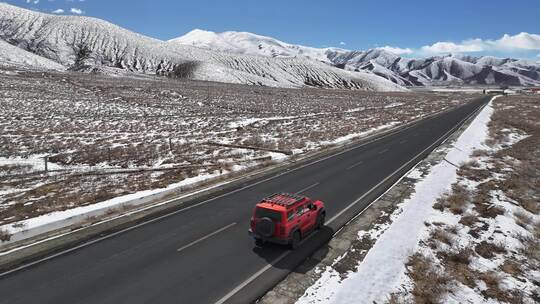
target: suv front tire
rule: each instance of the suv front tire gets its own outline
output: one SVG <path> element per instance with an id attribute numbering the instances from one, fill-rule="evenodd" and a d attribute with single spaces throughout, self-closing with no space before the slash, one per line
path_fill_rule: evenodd
<path id="1" fill-rule="evenodd" d="M 325 222 L 325 214 L 326 216 L 325 212 L 322 212 L 318 215 L 317 220 L 317 224 L 316 228 L 319 229 L 320 229 L 324 226 Z"/>

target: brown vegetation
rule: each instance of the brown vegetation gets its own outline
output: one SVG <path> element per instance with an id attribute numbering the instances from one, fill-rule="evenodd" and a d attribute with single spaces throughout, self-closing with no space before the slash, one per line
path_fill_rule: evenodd
<path id="1" fill-rule="evenodd" d="M 0 197 L 0 223 L 2 224 L 45 213 L 94 203 L 101 200 L 141 190 L 160 188 L 199 174 L 229 171 L 234 164 L 254 166 L 273 163 L 265 159 L 269 152 L 205 145 L 208 141 L 283 150 L 301 149 L 305 151 L 321 149 L 321 142 L 330 142 L 343 136 L 383 126 L 389 123 L 403 123 L 465 102 L 475 96 L 464 95 L 459 98 L 452 94 L 358 92 L 346 90 L 284 89 L 185 80 L 198 65 L 187 62 L 177 66 L 172 76 L 182 78 L 181 82 L 162 77 L 152 78 L 107 77 L 77 73 L 69 74 L 19 72 L 12 75 L 0 74 L 0 157 L 35 158 L 39 155 L 49 155 L 49 170 L 56 165 L 62 166 L 62 171 L 44 173 L 44 162 L 41 158 L 31 165 L 20 163 L 0 167 L 0 190 L 15 190 Z M 87 176 L 103 169 L 129 169 L 135 172 L 101 176 Z M 137 169 L 167 168 L 176 166 L 197 166 L 196 169 L 174 169 L 156 172 L 137 172 Z"/>
<path id="2" fill-rule="evenodd" d="M 466 205 L 470 202 L 471 196 L 471 191 L 459 184 L 454 184 L 451 191 L 441 196 L 434 205 L 433 208 L 442 211 L 449 209 L 452 213 L 457 214 L 461 214 L 465 211 Z"/>
<path id="3" fill-rule="evenodd" d="M 443 270 L 437 268 L 433 260 L 417 253 L 410 257 L 406 264 L 409 276 L 414 282 L 412 293 L 415 303 L 423 304 L 434 303 L 440 303 L 441 300 L 444 294 L 451 290 L 451 287 L 449 286 L 450 278 Z"/>
<path id="4" fill-rule="evenodd" d="M 442 267 L 445 288 L 440 288 L 441 284 L 435 281 L 431 284 L 419 275 L 409 271 L 415 285 L 415 292 L 418 285 L 430 292 L 438 288 L 446 292 L 453 282 L 459 282 L 471 288 L 477 287 L 477 281 L 483 281 L 487 288 L 480 293 L 486 298 L 508 303 L 525 303 L 525 296 L 534 301 L 540 300 L 540 294 L 536 292 L 529 294 L 519 289 L 509 289 L 500 282 L 510 277 L 521 282 L 529 281 L 538 287 L 539 281 L 531 277 L 531 270 L 540 271 L 540 222 L 531 215 L 537 215 L 540 210 L 540 151 L 540 104 L 537 97 L 520 97 L 500 98 L 494 103 L 495 111 L 489 125 L 490 139 L 486 142 L 494 149 L 478 150 L 473 153 L 471 161 L 463 165 L 458 171 L 461 180 L 453 186 L 451 192 L 445 194 L 434 203 L 434 208 L 443 212 L 448 211 L 460 217 L 459 224 L 469 228 L 468 233 L 477 241 L 472 241 L 469 248 L 457 248 L 459 233 L 453 236 L 448 225 L 444 223 L 425 223 L 429 227 L 434 226 L 427 241 L 422 241 L 432 249 L 438 260 L 421 259 L 418 253 L 412 256 L 409 263 L 422 265 L 423 269 L 435 269 Z M 517 235 L 508 235 L 492 225 L 494 219 L 499 216 L 510 216 L 498 201 L 503 201 L 505 195 L 516 208 L 512 212 L 515 223 L 527 230 Z M 499 267 L 482 272 L 471 266 L 471 261 L 478 257 L 493 260 L 503 260 Z M 505 248 L 504 243 L 493 240 L 498 233 L 518 240 L 522 244 L 516 249 Z M 468 180 L 478 183 L 473 192 L 468 190 L 459 183 Z M 529 136 L 511 145 L 516 133 Z M 402 295 L 394 294 L 392 300 L 397 303 L 404 299 Z M 434 303 L 441 299 L 441 294 L 435 291 L 435 297 L 429 300 Z M 444 243 L 450 247 L 436 247 L 437 242 Z"/>
<path id="5" fill-rule="evenodd" d="M 11 238 L 11 234 L 8 232 L 2 229 L 0 229 L 0 242 L 6 242 L 10 240 Z"/>

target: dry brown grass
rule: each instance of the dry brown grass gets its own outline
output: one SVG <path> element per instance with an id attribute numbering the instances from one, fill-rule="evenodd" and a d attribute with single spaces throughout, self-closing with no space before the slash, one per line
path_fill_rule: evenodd
<path id="1" fill-rule="evenodd" d="M 2 229 L 0 229 L 0 242 L 6 242 L 10 240 L 11 238 L 11 234 L 8 232 Z"/>
<path id="2" fill-rule="evenodd" d="M 442 211 L 446 209 L 450 210 L 454 214 L 462 214 L 465 210 L 467 205 L 471 199 L 471 191 L 459 184 L 453 184 L 451 192 L 446 193 L 440 197 L 434 205 L 433 208 Z"/>
<path id="3" fill-rule="evenodd" d="M 530 224 L 532 224 L 533 220 L 533 219 L 527 212 L 520 210 L 518 210 L 513 213 L 516 219 L 516 223 L 520 226 L 526 229 L 527 229 Z"/>
<path id="4" fill-rule="evenodd" d="M 495 257 L 496 254 L 503 254 L 507 252 L 503 245 L 501 244 L 496 244 L 485 241 L 482 241 L 482 242 L 476 245 L 474 249 L 477 254 L 487 259 L 491 259 L 491 258 Z"/>
<path id="5" fill-rule="evenodd" d="M 479 182 L 473 193 L 468 193 L 464 187 L 453 185 L 452 192 L 445 194 L 434 204 L 434 208 L 443 211 L 448 211 L 461 216 L 459 224 L 470 227 L 469 234 L 475 238 L 488 239 L 474 242 L 467 248 L 455 248 L 457 243 L 448 226 L 442 223 L 432 223 L 427 226 L 433 229 L 426 243 L 437 255 L 437 264 L 416 254 L 410 260 L 417 268 L 427 272 L 425 264 L 431 263 L 430 267 L 436 269 L 439 265 L 443 267 L 445 281 L 442 291 L 454 282 L 459 282 L 471 288 L 476 288 L 479 280 L 486 284 L 486 289 L 481 292 L 484 298 L 506 303 L 518 304 L 525 303 L 525 295 L 521 290 L 513 289 L 509 290 L 501 282 L 506 275 L 521 281 L 530 274 L 531 269 L 540 270 L 540 222 L 535 221 L 531 215 L 539 213 L 540 203 L 540 144 L 540 100 L 523 97 L 498 99 L 494 104 L 496 109 L 490 124 L 490 139 L 487 143 L 497 148 L 496 152 L 483 150 L 472 153 L 475 160 L 463 165 L 459 172 L 462 178 Z M 507 210 L 495 203 L 502 198 L 498 191 L 515 201 L 510 202 L 528 211 L 518 210 L 513 213 L 516 223 L 531 232 L 516 236 L 522 245 L 518 250 L 507 250 L 504 244 L 490 241 L 494 238 L 483 234 L 492 233 L 491 219 L 505 214 Z M 487 259 L 500 258 L 504 261 L 498 268 L 492 271 L 481 272 L 472 267 L 471 262 L 476 256 Z M 516 130 L 525 132 L 530 136 L 513 145 L 507 144 L 511 134 Z M 430 285 L 418 275 L 414 275 L 421 284 L 415 285 L 415 291 L 422 295 L 416 288 L 420 286 L 430 292 L 442 285 L 436 282 Z M 431 298 L 427 296 L 419 300 L 435 303 L 441 298 Z M 540 301 L 540 294 L 534 293 L 527 297 L 535 301 Z M 470 202 L 472 206 L 472 212 L 464 213 Z M 442 243 L 451 247 L 442 249 L 437 245 Z M 540 283 L 532 280 L 537 287 Z M 490 169 L 479 169 L 486 166 Z M 482 166 L 477 160 L 482 160 Z M 511 131 L 500 131 L 504 129 Z"/>
<path id="6" fill-rule="evenodd" d="M 412 292 L 415 303 L 425 304 L 432 303 L 440 303 L 444 295 L 452 289 L 449 285 L 450 278 L 444 271 L 437 269 L 435 263 L 430 259 L 418 253 L 409 258 L 406 265 L 407 267 L 409 277 L 413 280 L 414 284 Z"/>
<path id="7" fill-rule="evenodd" d="M 524 247 L 519 250 L 521 254 L 527 258 L 527 263 L 533 265 L 539 261 L 540 261 L 540 239 L 537 234 L 532 236 L 528 235 L 519 235 L 518 238 Z"/>
<path id="8" fill-rule="evenodd" d="M 479 164 L 477 160 L 473 160 L 471 161 L 466 163 L 461 166 L 458 170 L 458 175 L 467 178 L 467 179 L 479 182 L 487 179 L 491 177 L 491 173 L 488 169 L 479 168 Z"/>
<path id="9" fill-rule="evenodd" d="M 461 224 L 472 228 L 478 221 L 478 217 L 476 215 L 472 214 L 467 214 L 463 216 L 462 216 L 459 222 Z"/>
<path id="10" fill-rule="evenodd" d="M 504 191 L 507 196 L 513 199 L 529 212 L 537 215 L 540 211 L 540 206 L 538 202 L 540 199 L 540 148 L 540 124 L 538 123 L 540 115 L 540 109 L 538 106 L 538 97 L 515 96 L 498 100 L 495 104 L 499 110 L 494 112 L 490 126 L 490 134 L 493 138 L 492 144 L 504 144 L 507 139 L 502 129 L 516 130 L 523 133 L 527 133 L 528 137 L 523 139 L 519 142 L 501 150 L 496 153 L 497 160 L 503 167 L 508 165 L 505 159 L 514 159 L 518 161 L 511 163 L 511 172 L 501 181 L 497 185 L 500 190 Z"/>
<path id="11" fill-rule="evenodd" d="M 486 290 L 483 290 L 482 293 L 486 298 L 491 298 L 501 302 L 515 304 L 521 304 L 526 303 L 524 299 L 524 295 L 522 291 L 516 289 L 508 290 L 501 288 L 501 283 L 502 279 L 501 275 L 494 271 L 487 271 L 489 272 L 480 273 L 478 278 L 485 282 L 486 286 Z"/>
<path id="12" fill-rule="evenodd" d="M 505 260 L 503 264 L 500 267 L 501 270 L 506 273 L 515 277 L 518 275 L 520 275 L 522 272 L 521 266 L 518 262 L 511 260 Z"/>
<path id="13" fill-rule="evenodd" d="M 447 245 L 451 246 L 453 242 L 453 236 L 446 230 L 442 228 L 435 228 L 430 234 L 430 239 L 432 239 L 438 241 Z"/>
<path id="14" fill-rule="evenodd" d="M 474 210 L 478 213 L 480 217 L 489 218 L 494 218 L 497 216 L 505 214 L 505 210 L 498 206 L 492 204 L 491 201 L 492 198 L 490 192 L 496 189 L 496 183 L 492 181 L 482 183 L 477 186 L 477 190 L 473 198 Z"/>
<path id="15" fill-rule="evenodd" d="M 406 300 L 405 299 L 406 294 L 403 292 L 393 292 L 395 293 L 391 293 L 386 303 L 389 304 L 407 304 L 410 303 Z"/>

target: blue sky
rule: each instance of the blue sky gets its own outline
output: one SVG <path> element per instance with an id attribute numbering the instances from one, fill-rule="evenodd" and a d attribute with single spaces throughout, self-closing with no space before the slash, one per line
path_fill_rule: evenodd
<path id="1" fill-rule="evenodd" d="M 198 0 L 194 1 L 172 0 L 135 1 L 121 0 L 13 0 L 4 2 L 46 12 L 62 9 L 62 14 L 77 14 L 101 18 L 142 34 L 165 40 L 180 36 L 195 28 L 219 32 L 228 30 L 246 31 L 277 38 L 286 42 L 317 47 L 332 46 L 361 50 L 376 47 L 392 47 L 394 51 L 409 56 L 421 56 L 436 53 L 458 52 L 482 55 L 513 56 L 540 60 L 540 21 L 540 1 L 536 0 L 467 0 L 410 0 L 358 0 L 354 1 L 282 0 L 265 1 L 247 0 Z"/>

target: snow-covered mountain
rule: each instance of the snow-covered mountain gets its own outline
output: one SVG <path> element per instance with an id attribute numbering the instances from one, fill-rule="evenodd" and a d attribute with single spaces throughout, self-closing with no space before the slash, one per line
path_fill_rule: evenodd
<path id="1" fill-rule="evenodd" d="M 234 83 L 241 83 L 283 87 L 297 87 L 308 86 L 330 88 L 342 88 L 387 91 L 401 91 L 405 88 L 370 73 L 357 73 L 336 68 L 324 63 L 301 56 L 297 58 L 275 58 L 245 54 L 237 54 L 205 49 L 182 44 L 161 41 L 132 32 L 100 19 L 76 16 L 60 16 L 40 13 L 20 8 L 0 2 L 0 39 L 18 48 L 55 62 L 71 70 L 101 72 L 129 71 L 139 73 L 168 75 L 174 77 Z M 8 58 L 0 62 L 12 60 Z"/>
<path id="2" fill-rule="evenodd" d="M 58 63 L 43 57 L 34 54 L 12 45 L 0 39 L 0 62 L 7 66 L 20 67 L 25 67 L 41 69 L 52 70 L 65 70 L 65 67 Z"/>
<path id="3" fill-rule="evenodd" d="M 205 49 L 209 49 L 238 54 L 245 54 L 281 58 L 302 57 L 325 62 L 329 62 L 326 51 L 339 50 L 331 48 L 323 49 L 289 44 L 276 39 L 247 32 L 238 32 L 230 31 L 218 33 L 196 29 L 176 39 L 169 40 L 169 43 L 175 45 L 189 45 Z"/>
<path id="4" fill-rule="evenodd" d="M 239 54 L 248 54 L 261 56 L 298 58 L 303 57 L 313 59 L 348 70 L 357 72 L 368 71 L 403 86 L 441 85 L 458 84 L 483 85 L 512 85 L 517 86 L 540 85 L 540 64 L 532 62 L 507 58 L 498 58 L 487 56 L 479 57 L 460 55 L 439 56 L 420 59 L 414 59 L 404 58 L 382 49 L 374 49 L 366 51 L 351 51 L 334 48 L 316 48 L 289 44 L 272 38 L 244 32 L 232 32 L 216 33 L 199 30 L 195 30 L 183 36 L 169 41 L 172 45 L 187 45 Z"/>

